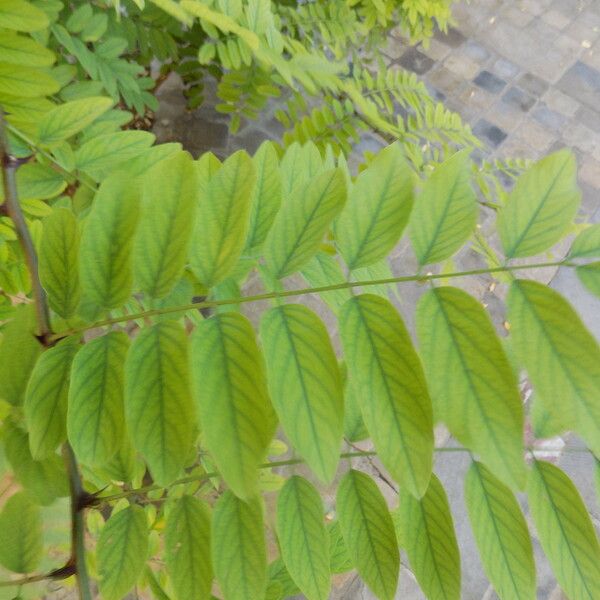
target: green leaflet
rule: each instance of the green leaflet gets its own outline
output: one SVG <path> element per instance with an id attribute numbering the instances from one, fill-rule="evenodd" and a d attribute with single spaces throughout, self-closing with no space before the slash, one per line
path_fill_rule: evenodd
<path id="1" fill-rule="evenodd" d="M 595 530 L 582 499 L 572 481 L 557 467 L 546 462 L 536 460 L 529 480 L 528 497 L 530 509 L 542 547 L 550 563 L 560 585 L 569 598 L 585 600 L 596 600 L 600 589 L 600 547 Z"/>
<path id="2" fill-rule="evenodd" d="M 0 515 L 0 564 L 10 570 L 17 573 L 30 573 L 34 571 L 42 558 L 43 550 L 43 540 L 42 521 L 39 508 L 22 491 L 10 497 L 4 506 Z"/>
<path id="3" fill-rule="evenodd" d="M 282 557 L 292 578 L 308 600 L 328 600 L 330 587 L 330 576 L 329 536 L 325 526 L 322 501 L 316 489 L 305 479 L 299 476 L 291 476 L 279 493 L 277 508 L 277 531 Z"/>
<path id="4" fill-rule="evenodd" d="M 63 461 L 59 455 L 54 454 L 43 460 L 34 460 L 30 452 L 29 438 L 26 432 L 19 428 L 11 421 L 7 421 L 2 430 L 4 441 L 4 451 L 16 478 L 21 484 L 29 496 L 37 503 L 43 505 L 50 505 L 56 498 L 67 496 L 69 492 L 68 483 Z"/>
<path id="5" fill-rule="evenodd" d="M 277 153 L 272 142 L 268 141 L 260 145 L 253 158 L 257 176 L 252 195 L 249 230 L 245 248 L 251 249 L 260 247 L 264 241 L 278 211 L 282 200 L 281 177 Z"/>
<path id="6" fill-rule="evenodd" d="M 374 481 L 367 474 L 351 469 L 344 477 L 339 485 L 336 500 L 338 516 L 344 540 L 351 559 L 359 574 L 376 596 L 382 600 L 391 600 L 395 597 L 398 580 L 400 560 L 394 525 L 384 498 Z"/>
<path id="7" fill-rule="evenodd" d="M 50 95 L 59 91 L 60 87 L 59 83 L 44 71 L 33 67 L 29 67 L 4 63 L 0 63 L 0 93 L 18 97 L 31 98 Z"/>
<path id="8" fill-rule="evenodd" d="M 600 402 L 597 395 L 600 385 L 600 349 L 594 337 L 589 333 L 572 307 L 561 295 L 544 285 L 530 281 L 516 280 L 511 287 L 507 301 L 508 312 L 514 349 L 519 362 L 525 367 L 534 386 L 536 397 L 535 402 L 543 402 L 550 414 L 562 417 L 563 430 L 576 429 L 595 453 L 600 453 Z"/>
<path id="9" fill-rule="evenodd" d="M 576 270 L 577 275 L 581 281 L 588 289 L 591 292 L 595 295 L 600 297 L 600 262 L 594 262 L 594 263 L 578 266 Z"/>
<path id="10" fill-rule="evenodd" d="M 288 147 L 281 160 L 282 197 L 284 198 L 286 203 L 290 202 L 290 196 L 295 188 L 302 188 L 323 171 L 323 161 L 320 153 L 314 142 L 310 141 L 301 146 L 299 143 L 295 142 Z"/>
<path id="11" fill-rule="evenodd" d="M 141 212 L 134 245 L 134 273 L 136 281 L 140 288 L 151 297 L 158 298 L 166 296 L 181 277 L 186 261 L 198 197 L 196 171 L 195 165 L 190 155 L 184 152 L 180 152 L 154 165 L 143 177 Z"/>
<path id="12" fill-rule="evenodd" d="M 148 538 L 149 534 L 146 514 L 142 508 L 134 504 L 124 509 L 112 514 L 101 531 L 98 539 L 97 550 L 97 556 L 100 592 L 103 600 L 121 600 L 131 590 L 138 580 L 143 570 L 148 551 Z"/>
<path id="13" fill-rule="evenodd" d="M 436 417 L 445 422 L 458 440 L 478 454 L 497 476 L 512 487 L 523 488 L 525 478 L 523 435 L 524 421 L 522 404 L 515 375 L 489 317 L 479 302 L 458 288 L 440 287 L 431 290 L 421 297 L 417 311 L 417 327 L 423 361 L 426 371 Z"/>
<path id="14" fill-rule="evenodd" d="M 162 486 L 169 484 L 180 474 L 190 453 L 194 439 L 196 418 L 190 390 L 189 372 L 188 339 L 182 324 L 172 321 L 163 321 L 141 330 L 130 348 L 125 367 L 126 390 L 125 403 L 125 413 L 127 424 L 134 446 L 146 460 L 154 480 Z"/>
<path id="15" fill-rule="evenodd" d="M 67 421 L 68 438 L 78 459 L 83 463 L 90 466 L 102 465 L 114 456 L 123 441 L 124 431 L 123 391 L 124 381 L 124 364 L 129 344 L 128 336 L 123 331 L 112 331 L 85 344 L 79 351 L 73 361 L 68 402 Z"/>
<path id="16" fill-rule="evenodd" d="M 59 194 L 66 188 L 67 184 L 62 175 L 49 166 L 37 163 L 28 163 L 19 167 L 16 177 L 19 196 L 20 201 L 31 199 L 47 199 L 55 197 Z"/>
<path id="17" fill-rule="evenodd" d="M 55 61 L 55 56 L 53 52 L 29 37 L 19 35 L 8 31 L 4 31 L 0 40 L 0 54 L 3 62 L 8 63 L 33 67 L 46 67 L 52 65 Z M 2 18 L 2 7 L 0 4 L 0 21 Z"/>
<path id="18" fill-rule="evenodd" d="M 413 174 L 398 143 L 383 149 L 370 164 L 368 168 L 359 175 L 349 193 L 348 201 L 336 222 L 335 229 L 336 243 L 343 258 L 351 270 L 370 265 L 386 257 L 398 241 L 408 222 L 413 203 Z"/>
<path id="19" fill-rule="evenodd" d="M 418 498 L 425 493 L 431 472 L 433 447 L 433 431 L 431 406 L 421 365 L 401 317 L 390 302 L 378 296 L 365 294 L 351 298 L 342 308 L 340 315 L 340 332 L 348 369 L 356 392 L 360 398 L 363 418 L 382 462 L 394 478 Z"/>
<path id="20" fill-rule="evenodd" d="M 0 27 L 7 29 L 28 32 L 38 31 L 45 28 L 49 25 L 49 20 L 45 12 L 25 0 L 3 0 L 0 4 Z"/>
<path id="21" fill-rule="evenodd" d="M 411 567 L 422 589 L 429 600 L 460 600 L 461 582 L 461 573 L 460 556 L 451 513 L 446 494 L 442 485 L 436 476 L 432 474 L 427 491 L 420 501 L 405 491 L 401 491 L 398 513 L 398 523 L 401 533 L 402 544 L 409 558 Z"/>
<path id="22" fill-rule="evenodd" d="M 564 235 L 576 213 L 580 202 L 580 195 L 576 179 L 577 167 L 574 154 L 570 150 L 564 149 L 542 159 L 530 169 L 520 176 L 506 204 L 498 214 L 498 232 L 507 258 L 525 257 L 538 254 L 548 249 Z"/>
<path id="23" fill-rule="evenodd" d="M 183 600 L 194 598 L 198 600 L 204 600 L 210 598 L 210 592 L 213 578 L 210 551 L 210 515 L 207 507 L 204 503 L 192 496 L 185 495 L 175 501 L 167 517 L 165 531 L 165 558 L 168 572 L 178 599 Z"/>
<path id="24" fill-rule="evenodd" d="M 84 129 L 101 115 L 111 108 L 113 104 L 112 99 L 105 97 L 89 97 L 61 104 L 44 115 L 39 124 L 37 140 L 41 145 L 49 146 L 67 139 Z"/>
<path id="25" fill-rule="evenodd" d="M 75 313 L 80 299 L 79 274 L 79 240 L 80 236 L 76 217 L 68 208 L 56 208 L 43 222 L 43 233 L 39 253 L 39 275 L 42 284 L 48 294 L 49 301 L 51 308 L 64 318 L 69 318 Z"/>
<path id="26" fill-rule="evenodd" d="M 74 357 L 79 348 L 79 341 L 77 337 L 72 337 L 61 341 L 55 346 L 45 351 L 38 360 L 32 372 L 27 388 L 23 407 L 29 434 L 29 443 L 32 456 L 36 460 L 46 458 L 53 454 L 61 443 L 67 439 L 66 424 L 67 407 L 71 365 Z"/>
<path id="27" fill-rule="evenodd" d="M 0 344 L 0 398 L 16 406 L 22 403 L 29 377 L 38 357 L 42 350 L 42 346 L 35 337 L 35 313 L 33 305 L 21 305 L 16 308 L 14 318 L 3 329 Z"/>
<path id="28" fill-rule="evenodd" d="M 240 150 L 227 159 L 219 170 L 210 178 L 206 190 L 206 194 L 200 197 L 194 228 L 190 260 L 192 271 L 204 286 L 209 288 L 224 280 L 234 267 L 243 250 L 248 230 L 250 207 L 252 192 L 256 177 L 254 166 L 249 156 Z"/>
<path id="29" fill-rule="evenodd" d="M 211 152 L 206 152 L 199 157 L 195 164 L 197 176 L 198 191 L 198 198 L 203 198 L 208 192 L 208 184 L 212 176 L 220 169 L 222 165 L 218 158 Z"/>
<path id="30" fill-rule="evenodd" d="M 465 496 L 467 509 L 473 532 L 486 573 L 501 599 L 532 600 L 536 599 L 536 576 L 532 545 L 526 522 L 516 498 L 508 487 L 501 482 L 482 464 L 474 461 L 468 471 L 465 480 Z"/>
<path id="31" fill-rule="evenodd" d="M 336 357 L 325 326 L 315 313 L 306 307 L 298 304 L 289 304 L 273 308 L 262 316 L 260 333 L 266 361 L 269 387 L 273 404 L 285 432 L 292 444 L 322 481 L 330 482 L 337 469 L 343 430 L 343 388 Z"/>
<path id="32" fill-rule="evenodd" d="M 338 262 L 334 256 L 325 252 L 318 252 L 302 269 L 301 273 L 303 277 L 311 287 L 322 287 L 334 284 L 342 284 L 346 282 L 344 274 Z M 345 302 L 349 299 L 351 295 L 349 289 L 339 289 L 326 292 L 321 292 L 320 296 L 333 312 L 337 313 Z"/>
<path id="33" fill-rule="evenodd" d="M 569 252 L 569 257 L 572 258 L 580 257 L 585 258 L 596 258 L 600 257 L 600 224 L 596 224 L 587 228 L 580 233 L 579 234 L 574 241 Z"/>
<path id="34" fill-rule="evenodd" d="M 352 564 L 342 533 L 338 519 L 330 523 L 327 528 L 329 537 L 330 557 L 330 564 L 331 572 L 336 574 L 348 572 L 353 569 Z"/>
<path id="35" fill-rule="evenodd" d="M 268 268 L 274 276 L 280 279 L 302 268 L 316 253 L 332 220 L 339 214 L 346 200 L 346 183 L 341 169 L 332 169 L 321 174 L 306 184 L 294 187 L 289 198 L 284 202 L 276 217 L 265 242 L 265 257 Z"/>
<path id="36" fill-rule="evenodd" d="M 361 410 L 361 400 L 353 383 L 349 376 L 346 382 L 344 400 L 344 435 L 347 440 L 351 442 L 357 442 L 369 438 L 369 434 L 364 423 Z"/>
<path id="37" fill-rule="evenodd" d="M 410 237 L 417 258 L 420 265 L 440 262 L 452 256 L 471 234 L 475 227 L 478 215 L 477 200 L 470 183 L 470 166 L 469 151 L 464 150 L 457 153 L 436 168 L 425 184 L 415 203 L 410 224 Z"/>
<path id="38" fill-rule="evenodd" d="M 193 335 L 192 346 L 192 363 L 203 367 L 193 369 L 195 394 L 205 443 L 216 463 L 219 471 L 237 496 L 248 499 L 254 495 L 258 478 L 257 468 L 264 459 L 274 431 L 274 421 L 268 395 L 261 355 L 250 322 L 239 313 L 228 312 L 216 315 L 199 323 Z"/>
<path id="39" fill-rule="evenodd" d="M 246 502 L 238 498 L 231 491 L 226 491 L 215 504 L 212 523 L 212 556 L 214 572 L 226 600 L 263 600 L 267 581 L 267 559 L 264 535 L 263 512 L 260 498 L 256 497 Z"/>
<path id="40" fill-rule="evenodd" d="M 95 197 L 93 206 L 82 233 L 80 255 L 80 279 L 83 292 L 91 299 L 104 308 L 117 308 L 123 305 L 131 295 L 133 279 L 131 261 L 131 250 L 139 213 L 139 200 L 136 185 L 126 174 L 116 174 L 103 181 Z"/>

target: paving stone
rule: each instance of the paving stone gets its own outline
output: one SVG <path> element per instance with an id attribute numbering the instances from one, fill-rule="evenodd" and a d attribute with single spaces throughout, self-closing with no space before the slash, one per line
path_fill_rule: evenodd
<path id="1" fill-rule="evenodd" d="M 535 15 L 526 12 L 515 6 L 508 6 L 502 14 L 502 18 L 507 22 L 519 28 L 524 28 L 534 19 Z"/>
<path id="2" fill-rule="evenodd" d="M 520 71 L 519 67 L 513 63 L 503 58 L 499 58 L 492 66 L 490 69 L 493 73 L 503 79 L 508 80 L 512 79 L 518 75 Z"/>
<path id="3" fill-rule="evenodd" d="M 502 101 L 497 101 L 487 113 L 485 117 L 487 120 L 496 125 L 508 133 L 510 133 L 518 127 L 525 117 L 524 113 L 519 109 Z"/>
<path id="4" fill-rule="evenodd" d="M 576 19 L 565 31 L 565 33 L 580 43 L 586 41 L 592 43 L 600 37 L 600 16 L 590 11 L 586 10 L 581 12 Z"/>
<path id="5" fill-rule="evenodd" d="M 438 89 L 447 95 L 450 95 L 458 92 L 460 88 L 464 87 L 465 83 L 465 80 L 443 66 L 440 66 L 428 74 L 427 78 L 430 83 Z"/>
<path id="6" fill-rule="evenodd" d="M 383 49 L 383 53 L 394 60 L 399 59 L 406 50 L 407 46 L 404 42 L 399 39 L 394 37 L 389 37 L 386 45 Z M 430 58 L 437 60 L 434 56 Z"/>
<path id="7" fill-rule="evenodd" d="M 480 119 L 473 128 L 473 133 L 485 143 L 493 148 L 497 148 L 507 137 L 507 133 L 495 125 L 484 119 Z"/>
<path id="8" fill-rule="evenodd" d="M 486 91 L 480 88 L 470 84 L 469 83 L 463 91 L 457 96 L 457 101 L 466 107 L 471 109 L 475 112 L 488 109 L 493 103 L 495 99 L 493 95 Z"/>
<path id="9" fill-rule="evenodd" d="M 542 103 L 533 111 L 532 115 L 535 120 L 547 129 L 556 133 L 560 132 L 567 121 L 567 117 L 556 111 L 551 110 L 546 104 Z"/>
<path id="10" fill-rule="evenodd" d="M 539 123 L 531 119 L 526 119 L 519 127 L 519 136 L 529 144 L 533 148 L 541 153 L 547 152 L 548 150 L 557 139 L 557 134 L 546 129 Z"/>
<path id="11" fill-rule="evenodd" d="M 600 113 L 587 107 L 583 106 L 578 110 L 575 116 L 576 120 L 584 125 L 597 132 L 600 132 Z"/>
<path id="12" fill-rule="evenodd" d="M 457 48 L 465 42 L 466 38 L 457 28 L 449 27 L 447 32 L 443 32 L 439 30 L 436 31 L 433 38 L 453 48 Z"/>
<path id="13" fill-rule="evenodd" d="M 552 8 L 551 9 L 544 11 L 541 16 L 542 20 L 543 20 L 550 25 L 560 30 L 564 29 L 566 27 L 570 24 L 573 16 L 556 9 Z"/>
<path id="14" fill-rule="evenodd" d="M 574 116 L 581 106 L 579 102 L 552 86 L 542 97 L 543 102 L 552 110 L 553 110 L 568 117 Z"/>
<path id="15" fill-rule="evenodd" d="M 566 125 L 562 134 L 562 139 L 568 147 L 574 147 L 580 150 L 584 153 L 591 153 L 598 146 L 600 142 L 598 134 L 588 127 L 574 120 L 572 120 Z"/>
<path id="16" fill-rule="evenodd" d="M 598 190 L 600 190 L 600 162 L 592 158 L 588 157 L 584 161 L 580 168 L 579 173 L 581 180 Z"/>
<path id="17" fill-rule="evenodd" d="M 536 151 L 524 140 L 515 133 L 509 137 L 500 147 L 496 154 L 498 158 L 527 158 L 533 160 L 538 158 Z"/>
<path id="18" fill-rule="evenodd" d="M 530 73 L 524 73 L 518 80 L 518 86 L 533 96 L 539 97 L 549 88 L 549 84 L 540 78 Z"/>
<path id="19" fill-rule="evenodd" d="M 402 56 L 399 61 L 399 64 L 406 69 L 416 73 L 417 75 L 422 75 L 431 69 L 434 64 L 433 60 L 415 48 L 409 48 Z"/>
<path id="20" fill-rule="evenodd" d="M 484 46 L 473 40 L 469 40 L 462 46 L 462 53 L 469 58 L 474 61 L 482 65 L 488 61 L 492 55 L 489 49 Z"/>
<path id="21" fill-rule="evenodd" d="M 492 73 L 486 70 L 479 72 L 479 74 L 473 81 L 475 84 L 488 92 L 494 94 L 498 94 L 504 89 L 506 85 L 506 81 L 498 77 Z"/>
<path id="22" fill-rule="evenodd" d="M 466 57 L 454 54 L 450 54 L 444 63 L 444 64 L 447 69 L 465 79 L 471 80 L 480 72 L 480 67 L 478 63 Z"/>
<path id="23" fill-rule="evenodd" d="M 535 105 L 536 99 L 521 89 L 513 86 L 502 96 L 502 101 L 514 107 L 519 109 L 523 112 L 527 112 Z"/>
<path id="24" fill-rule="evenodd" d="M 448 55 L 452 50 L 452 48 L 446 44 L 432 37 L 428 45 L 420 45 L 419 50 L 430 58 L 435 61 L 443 61 Z"/>

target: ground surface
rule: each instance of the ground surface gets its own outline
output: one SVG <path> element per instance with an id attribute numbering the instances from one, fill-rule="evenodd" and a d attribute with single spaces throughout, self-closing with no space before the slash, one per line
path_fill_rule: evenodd
<path id="1" fill-rule="evenodd" d="M 387 52 L 390 68 L 403 68 L 416 72 L 447 105 L 461 114 L 484 144 L 485 156 L 537 158 L 550 151 L 566 146 L 577 152 L 583 196 L 582 215 L 600 223 L 600 2 L 596 0 L 472 0 L 470 4 L 459 4 L 455 11 L 456 25 L 447 35 L 437 34 L 428 47 L 408 48 L 400 38 L 392 38 Z M 235 138 L 229 135 L 224 119 L 209 104 L 189 115 L 177 83 L 170 82 L 162 89 L 160 108 L 155 129 L 161 141 L 181 140 L 194 155 L 210 149 L 223 156 L 240 147 L 253 151 L 263 139 L 277 137 L 280 132 L 275 121 L 267 113 L 260 121 L 247 124 Z M 466 600 L 490 600 L 496 597 L 485 576 L 477 554 L 464 507 L 462 487 L 463 475 L 468 465 L 468 458 L 455 453 L 439 453 L 435 469 L 448 491 L 461 551 L 463 575 L 462 597 Z M 571 270 L 537 274 L 566 296 L 575 306 L 595 335 L 600 339 L 600 300 L 591 297 L 576 280 Z M 593 490 L 593 462 L 588 454 L 568 451 L 577 445 L 576 440 L 566 440 L 567 448 L 557 459 L 579 487 L 597 525 L 600 521 L 600 511 Z M 502 291 L 490 292 L 487 279 L 483 278 L 462 284 L 472 293 L 486 302 L 497 326 L 501 326 L 504 316 L 500 299 Z M 558 600 L 563 597 L 534 538 L 538 568 L 538 598 Z M 374 598 L 355 577 L 340 581 L 332 597 L 347 600 Z M 424 598 L 408 568 L 403 568 L 397 598 L 416 600 Z M 414 304 L 422 290 L 415 286 L 402 288 L 398 306 L 410 327 Z M 402 243 L 392 256 L 391 265 L 396 273 L 410 273 L 413 265 L 408 249 Z M 392 505 L 396 495 L 388 486 L 381 486 Z M 468 253 L 459 260 L 461 266 L 472 264 L 474 257 Z M 379 144 L 374 138 L 366 138 L 364 144 L 370 146 Z M 452 444 L 440 431 L 439 443 Z M 333 504 L 334 488 L 326 498 Z M 331 323 L 331 316 L 324 311 L 323 318 Z M 361 467 L 371 471 L 373 466 L 364 463 Z M 555 440 L 550 443 L 554 447 L 562 441 Z"/>

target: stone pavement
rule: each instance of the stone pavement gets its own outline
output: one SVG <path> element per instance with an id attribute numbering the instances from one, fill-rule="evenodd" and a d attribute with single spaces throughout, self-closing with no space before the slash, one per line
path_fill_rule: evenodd
<path id="1" fill-rule="evenodd" d="M 483 143 L 482 158 L 519 157 L 533 159 L 565 146 L 574 149 L 578 159 L 580 184 L 583 192 L 582 215 L 600 223 L 600 0 L 473 0 L 455 6 L 455 25 L 447 34 L 437 33 L 428 46 L 409 47 L 400 36 L 392 36 L 386 52 L 390 69 L 403 68 L 417 73 L 437 97 L 463 116 Z M 201 109 L 188 114 L 177 82 L 163 86 L 155 130 L 161 141 L 180 140 L 195 155 L 210 149 L 222 157 L 241 147 L 253 152 L 263 139 L 279 137 L 280 127 L 269 112 L 260 121 L 245 124 L 238 136 L 228 134 L 225 117 L 215 112 L 211 98 Z M 465 512 L 462 487 L 468 459 L 456 453 L 439 453 L 435 468 L 446 488 L 452 508 L 462 559 L 463 581 L 462 598 L 466 600 L 491 600 L 497 598 L 484 575 Z M 600 511 L 593 490 L 593 458 L 577 451 L 577 440 L 567 440 L 567 450 L 554 458 L 576 482 L 597 525 L 600 525 Z M 595 335 L 600 339 L 600 301 L 585 291 L 570 270 L 558 270 L 550 283 L 571 301 Z M 563 597 L 535 538 L 538 579 L 538 599 L 559 600 Z M 505 316 L 498 295 L 488 288 L 489 280 L 482 278 L 469 281 L 467 289 L 486 303 L 496 324 L 500 327 Z M 355 577 L 342 579 L 331 598 L 348 600 L 371 599 L 372 595 Z M 413 309 L 423 286 L 403 286 L 399 306 L 411 330 Z M 415 600 L 424 598 L 411 572 L 404 566 L 397 598 Z M 393 272 L 409 273 L 415 264 L 405 242 L 394 251 L 390 261 Z M 461 267 L 477 264 L 473 253 L 467 253 L 458 260 Z M 393 505 L 396 497 L 384 484 L 381 489 Z M 333 506 L 333 490 L 324 490 L 325 500 Z M 358 467 L 373 471 L 373 467 L 365 461 Z M 363 145 L 378 142 L 369 134 Z M 438 443 L 450 443 L 441 431 Z M 331 315 L 322 313 L 325 322 L 332 323 Z M 561 439 L 550 442 L 555 447 Z"/>

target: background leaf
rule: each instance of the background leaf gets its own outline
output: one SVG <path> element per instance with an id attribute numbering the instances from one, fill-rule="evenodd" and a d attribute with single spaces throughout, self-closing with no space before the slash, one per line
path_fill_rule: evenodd
<path id="1" fill-rule="evenodd" d="M 207 506 L 195 497 L 189 495 L 185 495 L 175 501 L 167 517 L 165 532 L 165 558 L 168 572 L 178 600 L 185 600 L 192 597 L 201 600 L 205 600 L 211 597 L 210 592 L 213 578 L 210 549 L 210 516 Z"/>
<path id="2" fill-rule="evenodd" d="M 577 167 L 575 157 L 570 150 L 564 149 L 542 159 L 520 176 L 505 205 L 498 215 L 498 230 L 506 256 L 512 258 L 536 255 L 548 249 L 564 235 L 576 214 L 580 201 L 580 194 L 576 180 Z"/>
<path id="3" fill-rule="evenodd" d="M 265 354 L 270 392 L 273 404 L 282 425 L 291 442 L 322 481 L 331 481 L 338 466 L 343 427 L 343 390 L 337 360 L 325 326 L 315 313 L 298 303 L 273 308 L 261 317 L 261 339 Z"/>
<path id="4" fill-rule="evenodd" d="M 123 331 L 112 331 L 85 344 L 79 351 L 73 361 L 67 413 L 67 430 L 69 440 L 78 459 L 86 465 L 101 465 L 109 460 L 117 451 L 123 441 L 124 429 L 123 389 L 124 383 L 124 364 L 129 344 L 128 336 Z"/>
<path id="5" fill-rule="evenodd" d="M 589 600 L 594 600 L 600 587 L 600 547 L 595 530 L 582 500 L 576 488 L 569 478 L 557 467 L 549 463 L 536 460 L 529 481 L 528 497 L 531 512 L 541 544 L 559 583 L 568 597 Z"/>
<path id="6" fill-rule="evenodd" d="M 142 572 L 147 558 L 148 548 L 148 527 L 146 514 L 142 508 L 134 504 L 124 509 L 112 514 L 101 531 L 98 539 L 97 554 L 99 581 L 99 587 L 103 600 L 120 600 L 131 590 L 138 580 Z"/>
<path id="7" fill-rule="evenodd" d="M 188 338 L 182 325 L 173 321 L 163 321 L 142 330 L 134 341 L 129 352 L 125 367 L 126 392 L 125 399 L 125 415 L 129 431 L 134 445 L 147 462 L 154 480 L 160 485 L 168 485 L 180 474 L 191 451 L 195 432 L 195 412 L 190 390 L 189 371 Z"/>
<path id="8" fill-rule="evenodd" d="M 473 461 L 465 480 L 465 496 L 467 509 L 474 535 L 485 571 L 496 591 L 501 599 L 532 600 L 536 599 L 536 575 L 532 544 L 526 522 L 514 494 L 490 472 L 483 464 Z"/>
<path id="9" fill-rule="evenodd" d="M 433 173 L 423 185 L 423 189 L 416 199 L 410 223 L 410 238 L 419 263 L 423 265 L 442 261 L 454 254 L 470 235 L 475 227 L 478 215 L 477 200 L 470 183 L 470 165 L 469 152 L 464 150 L 457 153 L 436 168 Z"/>
<path id="10" fill-rule="evenodd" d="M 422 589 L 429 600 L 461 600 L 461 574 L 460 555 L 449 505 L 446 494 L 442 485 L 433 473 L 426 492 L 420 501 L 405 491 L 401 491 L 398 513 L 402 544 L 409 558 L 411 567 Z"/>
<path id="11" fill-rule="evenodd" d="M 330 579 L 329 536 L 325 527 L 322 501 L 316 489 L 304 477 L 292 476 L 287 481 L 279 493 L 277 508 L 277 531 L 282 557 L 292 578 L 308 600 L 325 600 L 329 597 Z"/>
<path id="12" fill-rule="evenodd" d="M 219 471 L 235 493 L 242 498 L 251 498 L 255 491 L 258 478 L 257 466 L 264 460 L 274 429 L 274 421 L 268 397 L 261 355 L 250 322 L 240 314 L 227 311 L 200 322 L 193 336 L 192 347 L 193 363 L 204 367 L 193 371 L 195 395 L 205 444 L 216 462 Z"/>
<path id="13" fill-rule="evenodd" d="M 345 543 L 349 554 L 360 575 L 377 597 L 383 600 L 391 600 L 395 597 L 398 579 L 400 560 L 394 525 L 384 498 L 373 480 L 364 473 L 351 469 L 340 482 L 337 495 L 337 512 Z"/>
<path id="14" fill-rule="evenodd" d="M 263 526 L 263 512 L 259 497 L 245 502 L 227 490 L 215 504 L 212 525 L 212 549 L 214 570 L 224 596 L 228 600 L 263 600 L 267 581 L 266 573 L 267 561 Z"/>
<path id="15" fill-rule="evenodd" d="M 363 418 L 382 462 L 396 480 L 418 497 L 426 491 L 431 472 L 433 441 L 431 405 L 420 361 L 413 347 L 408 333 L 400 316 L 390 302 L 380 297 L 369 294 L 352 297 L 343 307 L 340 313 L 340 333 L 350 378 L 360 399 Z"/>

